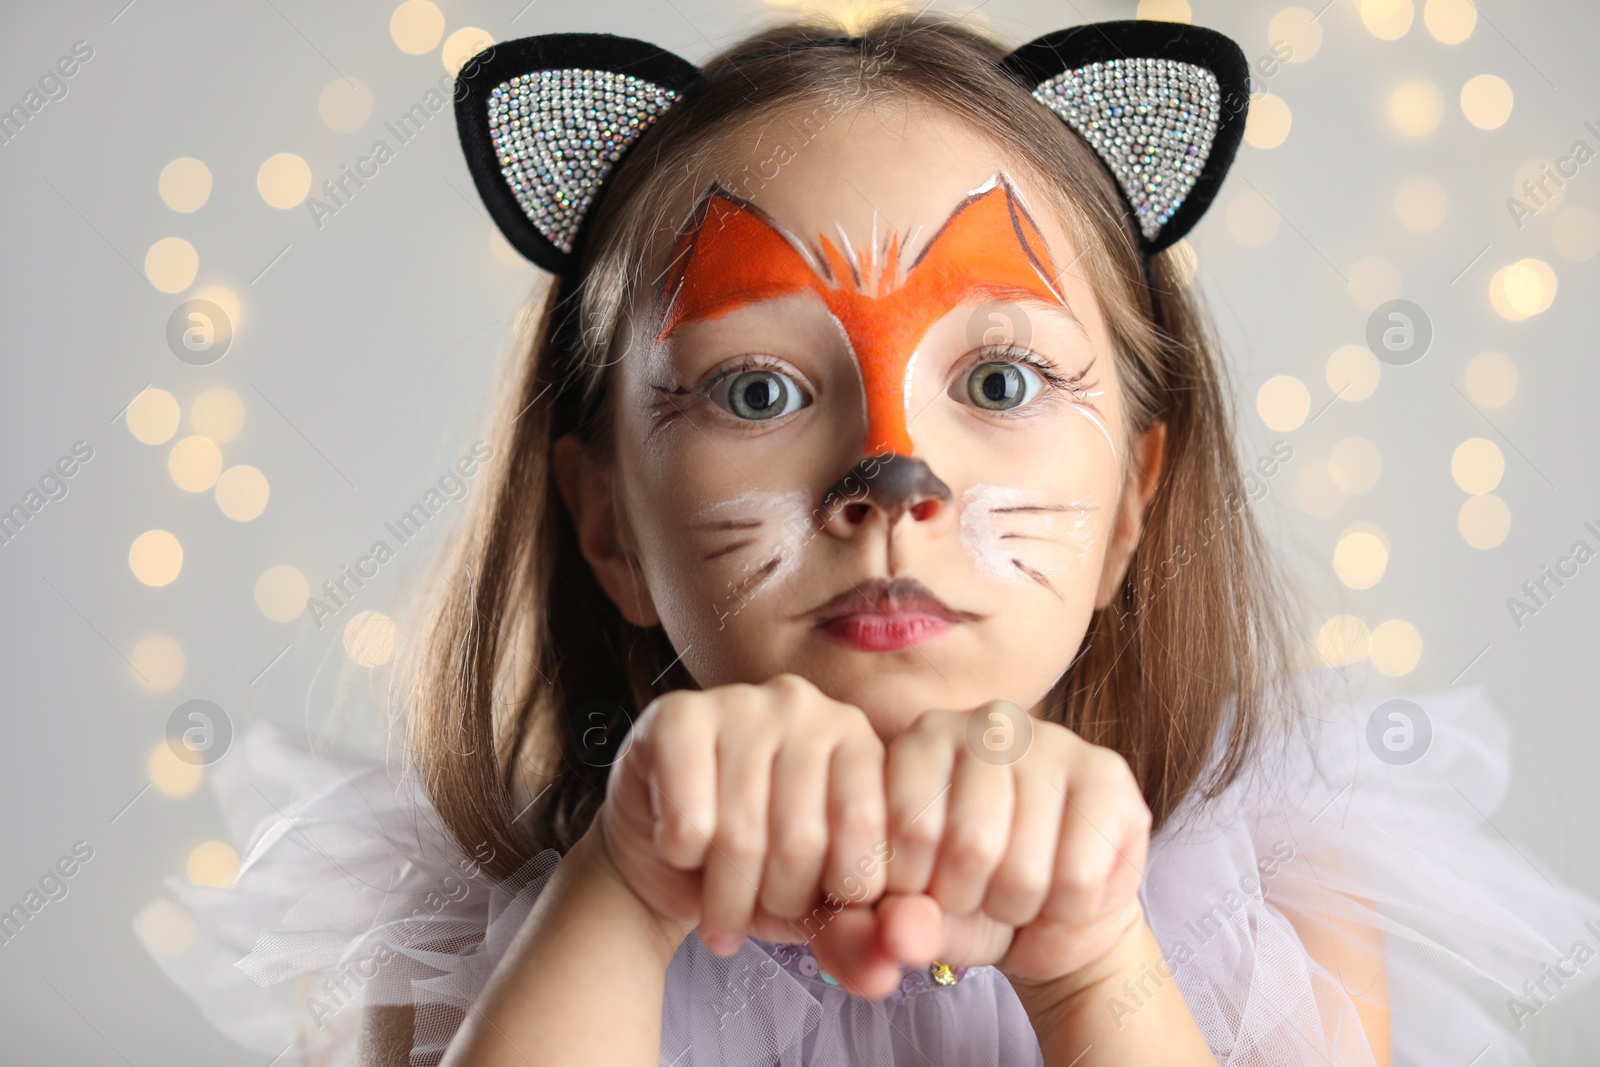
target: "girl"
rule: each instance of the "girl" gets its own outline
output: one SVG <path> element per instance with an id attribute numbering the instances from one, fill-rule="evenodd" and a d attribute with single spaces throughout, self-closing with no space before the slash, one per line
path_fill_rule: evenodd
<path id="1" fill-rule="evenodd" d="M 538 305 L 494 430 L 487 487 L 447 567 L 406 706 L 414 774 L 393 785 L 381 765 L 335 756 L 297 780 L 306 798 L 262 826 L 231 889 L 178 888 L 207 936 L 206 950 L 167 964 L 224 1027 L 271 1053 L 295 1047 L 311 1062 L 498 1064 L 1347 1064 L 1524 1062 L 1511 1030 L 1582 970 L 1600 908 L 1544 880 L 1473 825 L 1504 791 L 1504 726 L 1476 691 L 1370 705 L 1336 700 L 1343 677 L 1288 675 L 1284 605 L 1250 516 L 1213 344 L 1167 250 L 1203 213 L 1233 157 L 1248 100 L 1243 57 L 1225 37 L 1186 26 L 1119 22 L 1057 33 L 1011 52 L 953 21 L 895 14 L 855 34 L 795 25 L 757 35 L 703 70 L 637 41 L 574 34 L 496 44 L 463 70 L 457 100 L 462 145 L 485 204 L 511 243 L 557 276 Z M 302 771 L 295 745 L 263 726 L 216 775 L 225 803 Z M 1294 454 L 1280 442 L 1248 483 Z M 1405 757 L 1423 726 L 1426 760 Z"/>

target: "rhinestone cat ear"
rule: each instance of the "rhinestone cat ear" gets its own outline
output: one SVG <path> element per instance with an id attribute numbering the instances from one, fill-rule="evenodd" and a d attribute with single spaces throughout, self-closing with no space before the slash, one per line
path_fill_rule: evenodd
<path id="1" fill-rule="evenodd" d="M 567 274 L 576 263 L 584 222 L 622 156 L 702 73 L 694 64 L 647 42 L 601 34 L 551 34 L 497 43 L 469 60 L 457 76 L 455 94 L 457 128 L 465 158 L 481 199 L 504 236 L 525 258 L 554 273 Z"/>
<path id="2" fill-rule="evenodd" d="M 1242 138 L 1249 97 L 1248 69 L 1244 54 L 1231 39 L 1213 30 L 1184 24 L 1142 20 L 1105 22 L 1070 28 L 1041 37 L 1013 51 L 1002 65 L 1093 147 L 1110 171 L 1139 227 L 1144 254 L 1151 255 L 1175 243 L 1197 223 L 1218 191 Z"/>

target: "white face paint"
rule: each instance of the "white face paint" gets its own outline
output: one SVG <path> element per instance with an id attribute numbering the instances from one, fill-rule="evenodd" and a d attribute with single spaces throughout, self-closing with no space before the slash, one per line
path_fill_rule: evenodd
<path id="1" fill-rule="evenodd" d="M 728 610 L 735 611 L 761 591 L 778 587 L 797 570 L 806 543 L 816 534 L 808 493 L 800 490 L 782 491 L 752 491 L 698 509 L 689 519 L 689 526 L 696 531 L 706 547 L 701 559 L 735 573 L 727 582 Z"/>
<path id="2" fill-rule="evenodd" d="M 1060 501 L 1041 491 L 991 484 L 977 484 L 963 492 L 960 527 L 962 545 L 973 558 L 980 572 L 991 578 L 1011 582 L 1035 580 L 1029 572 L 1050 578 L 1094 548 L 1094 531 L 1089 528 L 1090 515 L 1100 505 L 1091 501 Z"/>

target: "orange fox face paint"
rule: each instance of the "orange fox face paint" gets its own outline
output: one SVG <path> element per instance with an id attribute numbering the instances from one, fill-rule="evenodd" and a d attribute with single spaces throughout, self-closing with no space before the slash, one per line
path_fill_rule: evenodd
<path id="1" fill-rule="evenodd" d="M 818 294 L 848 339 L 862 380 L 867 426 L 866 452 L 914 454 L 908 429 L 911 369 L 916 346 L 930 326 L 960 302 L 970 299 L 1038 299 L 1067 308 L 1042 236 L 1007 176 L 1001 171 L 961 201 L 908 267 L 901 264 L 899 235 L 891 234 L 881 256 L 876 248 L 853 252 L 846 238 L 844 251 L 819 234 L 820 255 L 757 208 L 714 183 L 708 186 L 678 243 L 660 298 L 666 312 L 657 339 L 666 341 L 680 325 L 718 316 L 764 300 L 809 291 Z"/>

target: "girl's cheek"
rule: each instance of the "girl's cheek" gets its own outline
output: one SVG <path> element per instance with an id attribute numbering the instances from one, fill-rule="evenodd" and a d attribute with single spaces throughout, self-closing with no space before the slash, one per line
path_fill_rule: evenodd
<path id="1" fill-rule="evenodd" d="M 989 579 L 1011 583 L 1040 583 L 1073 572 L 1094 558 L 1100 534 L 1098 499 L 981 482 L 968 488 L 961 496 L 960 541 L 979 573 Z"/>

